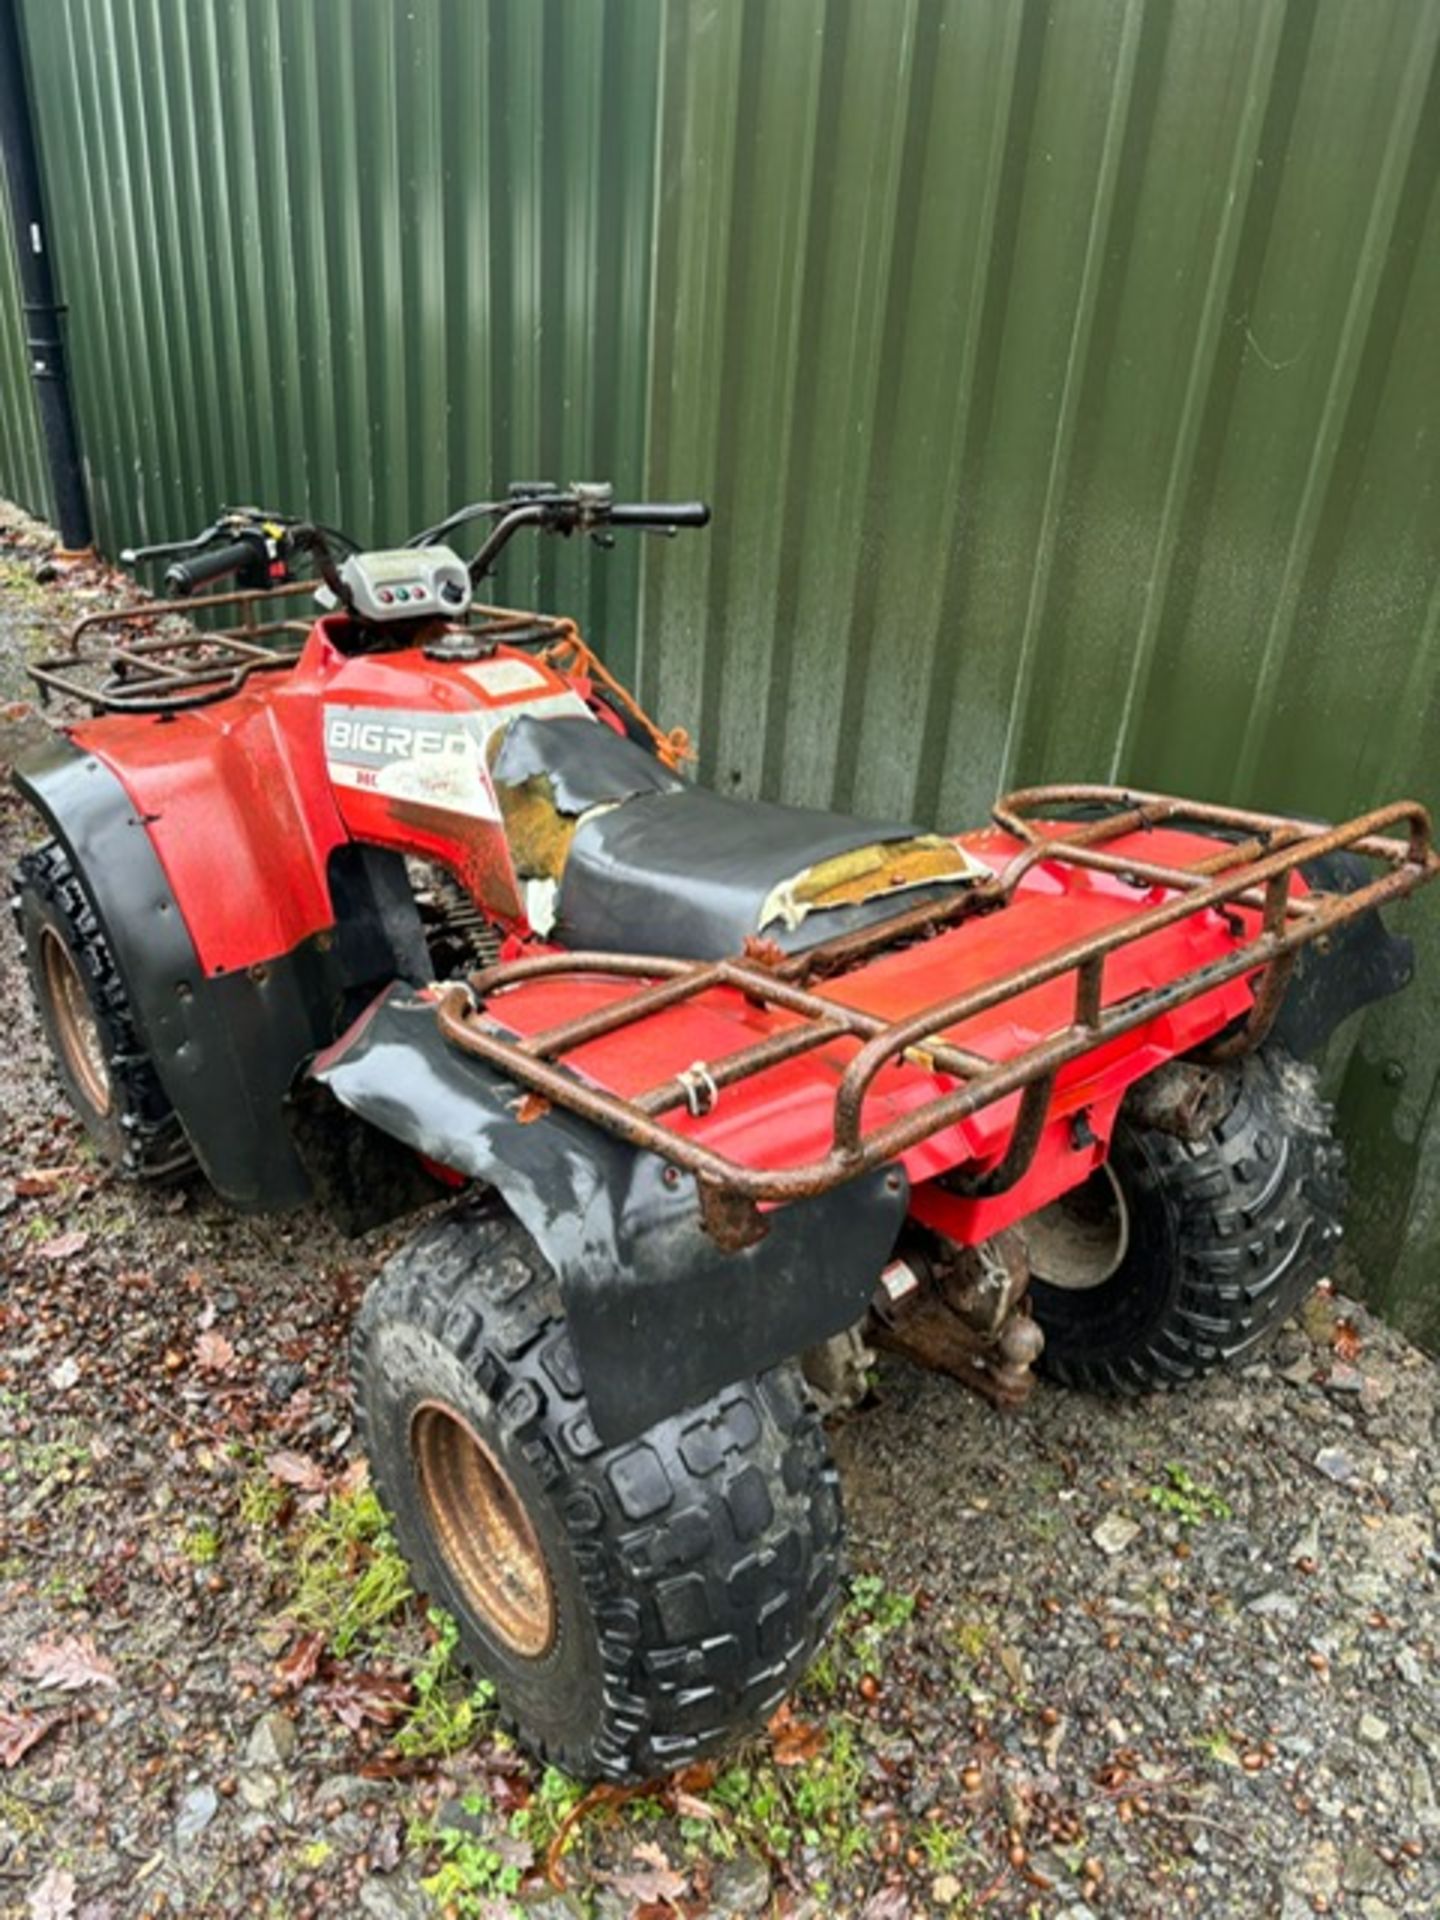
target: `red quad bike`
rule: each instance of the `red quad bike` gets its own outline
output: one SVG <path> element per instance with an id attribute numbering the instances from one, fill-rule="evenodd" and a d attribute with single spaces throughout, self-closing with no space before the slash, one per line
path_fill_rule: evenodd
<path id="1" fill-rule="evenodd" d="M 687 1763 L 768 1716 L 802 1672 L 837 1606 L 842 1510 L 819 1413 L 862 1394 L 870 1342 L 898 1348 L 1010 1404 L 1025 1396 L 1035 1361 L 1067 1385 L 1127 1394 L 1180 1385 L 1254 1351 L 1324 1273 L 1341 1228 L 1342 1156 L 1306 1057 L 1356 1007 L 1405 984 L 1411 953 L 1376 913 L 1440 872 L 1424 809 L 1399 801 L 1336 827 L 1107 787 L 1048 787 L 1006 795 L 986 826 L 957 836 L 712 794 L 680 777 L 683 737 L 659 733 L 566 620 L 472 604 L 472 591 L 518 529 L 593 536 L 704 525 L 703 505 L 618 505 L 603 486 L 531 486 L 459 511 L 394 552 L 362 552 L 326 530 L 239 510 L 169 557 L 176 591 L 240 573 L 247 589 L 88 617 L 34 677 L 69 717 L 16 778 L 52 837 L 20 863 L 13 901 L 59 1077 L 102 1155 L 128 1174 L 168 1178 L 195 1166 L 238 1208 L 282 1209 L 317 1200 L 357 1231 L 460 1189 L 374 1282 L 354 1330 L 354 1384 L 371 1468 L 420 1587 L 447 1608 L 521 1738 L 575 1776 L 631 1780 Z M 322 575 L 321 616 L 290 619 L 304 565 Z M 492 527 L 468 565 L 443 541 L 482 516 Z M 178 613 L 228 607 L 233 624 L 201 631 Z"/>

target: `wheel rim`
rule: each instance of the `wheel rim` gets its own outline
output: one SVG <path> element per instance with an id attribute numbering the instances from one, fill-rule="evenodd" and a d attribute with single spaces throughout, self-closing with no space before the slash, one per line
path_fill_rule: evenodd
<path id="1" fill-rule="evenodd" d="M 1130 1238 L 1129 1212 L 1119 1183 L 1107 1163 L 1096 1169 L 1086 1181 L 1031 1217 L 1024 1225 L 1032 1278 L 1065 1291 L 1088 1291 L 1101 1285 L 1118 1271 L 1128 1250 Z"/>
<path id="2" fill-rule="evenodd" d="M 431 1527 L 450 1570 L 470 1604 L 496 1638 L 519 1655 L 535 1659 L 545 1653 L 554 1639 L 556 1619 L 554 1592 L 544 1554 L 519 1492 L 495 1455 L 458 1413 L 433 1400 L 418 1407 L 411 1422 L 411 1450 L 417 1479 Z"/>
<path id="3" fill-rule="evenodd" d="M 100 1115 L 108 1113 L 112 1098 L 111 1077 L 98 1023 L 79 965 L 62 938 L 50 927 L 44 927 L 40 936 L 40 956 L 44 983 L 62 1056 L 85 1101 Z"/>

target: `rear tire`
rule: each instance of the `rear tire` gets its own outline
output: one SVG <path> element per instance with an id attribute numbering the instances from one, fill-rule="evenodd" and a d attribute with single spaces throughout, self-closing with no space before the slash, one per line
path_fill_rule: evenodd
<path id="1" fill-rule="evenodd" d="M 62 1086 L 102 1159 L 123 1174 L 154 1181 L 177 1180 L 197 1165 L 180 1122 L 139 1039 L 126 990 L 87 893 L 63 848 L 53 841 L 18 862 L 12 902 L 32 987 Z"/>
<path id="2" fill-rule="evenodd" d="M 1118 1118 L 1108 1163 L 1083 1188 L 1038 1216 L 1031 1233 L 1032 1310 L 1046 1337 L 1041 1367 L 1067 1386 L 1125 1394 L 1175 1387 L 1251 1355 L 1266 1342 L 1326 1273 L 1340 1234 L 1344 1199 L 1343 1154 L 1332 1130 L 1331 1109 L 1318 1097 L 1315 1072 L 1272 1044 L 1227 1069 L 1234 1091 L 1228 1112 L 1197 1139 L 1184 1139 Z"/>
<path id="3" fill-rule="evenodd" d="M 643 1780 L 687 1764 L 768 1718 L 808 1664 L 839 1601 L 841 1519 L 837 1477 L 797 1370 L 788 1364 L 732 1386 L 619 1446 L 602 1446 L 590 1421 L 555 1281 L 530 1234 L 491 1202 L 471 1199 L 422 1231 L 373 1284 L 356 1322 L 352 1359 L 360 1428 L 378 1489 L 419 1587 L 456 1617 L 463 1653 L 495 1686 L 503 1719 L 543 1759 L 582 1779 Z"/>

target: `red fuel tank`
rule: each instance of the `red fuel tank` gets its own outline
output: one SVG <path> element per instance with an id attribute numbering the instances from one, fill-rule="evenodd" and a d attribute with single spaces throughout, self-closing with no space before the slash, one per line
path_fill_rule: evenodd
<path id="1" fill-rule="evenodd" d="M 334 847 L 350 839 L 432 858 L 452 870 L 487 912 L 507 926 L 521 923 L 523 909 L 490 776 L 488 752 L 495 731 L 518 716 L 590 715 L 581 693 L 542 660 L 510 647 L 473 660 L 434 658 L 418 646 L 384 654 L 349 653 L 340 645 L 344 616 L 318 620 L 296 665 L 283 675 L 259 675 L 231 699 L 169 715 L 108 716 L 70 729 L 74 742 L 108 766 L 124 784 L 144 821 L 207 974 L 217 975 L 275 958 L 335 923 L 325 866 Z"/>

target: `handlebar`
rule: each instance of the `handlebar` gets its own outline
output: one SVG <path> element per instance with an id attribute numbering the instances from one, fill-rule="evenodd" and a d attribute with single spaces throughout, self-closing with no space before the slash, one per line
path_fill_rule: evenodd
<path id="1" fill-rule="evenodd" d="M 351 537 L 330 528 L 253 507 L 227 507 L 212 526 L 191 540 L 124 551 L 120 557 L 126 565 L 151 560 L 170 560 L 164 579 L 167 592 L 183 597 L 203 585 L 239 572 L 255 588 L 289 579 L 289 564 L 304 553 L 312 556 L 318 572 L 342 605 L 350 604 L 338 572 L 337 551 L 359 551 Z M 712 515 L 705 501 L 615 503 L 609 483 L 578 483 L 563 489 L 546 482 L 513 485 L 505 499 L 470 503 L 405 542 L 410 548 L 432 545 L 472 520 L 487 519 L 494 524 L 468 566 L 472 582 L 483 580 L 510 539 L 525 526 L 565 536 L 578 532 L 610 546 L 609 529 L 629 528 L 673 536 L 679 529 L 706 527 Z"/>
<path id="2" fill-rule="evenodd" d="M 265 556 L 263 545 L 254 537 L 246 537 L 201 553 L 192 559 L 177 562 L 167 569 L 164 578 L 165 591 L 180 597 L 187 596 L 203 585 L 264 562 Z"/>
<path id="3" fill-rule="evenodd" d="M 474 503 L 408 543 L 416 546 L 439 538 L 471 519 L 485 517 L 496 523 L 469 564 L 470 579 L 477 584 L 491 571 L 502 549 L 522 527 L 531 526 L 565 536 L 578 532 L 589 535 L 602 545 L 611 544 L 607 536 L 610 528 L 627 527 L 673 535 L 683 527 L 704 527 L 710 520 L 710 509 L 705 502 L 649 503 L 615 503 L 609 484 L 577 484 L 565 491 L 537 483 L 513 488 L 506 502 Z"/>
<path id="4" fill-rule="evenodd" d="M 670 528 L 701 528 L 709 524 L 711 513 L 709 505 L 701 501 L 672 503 L 619 503 L 611 505 L 605 523 L 615 526 Z"/>

